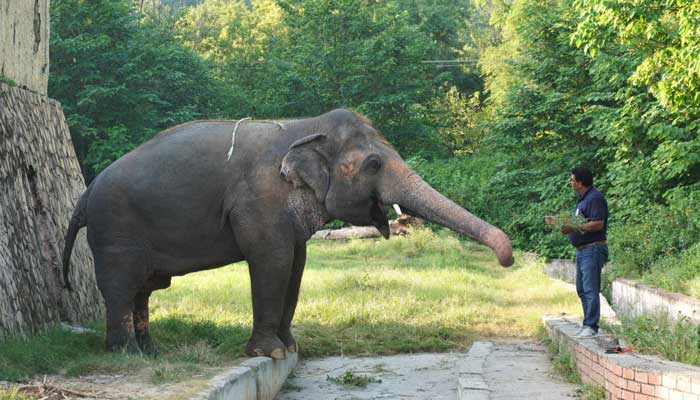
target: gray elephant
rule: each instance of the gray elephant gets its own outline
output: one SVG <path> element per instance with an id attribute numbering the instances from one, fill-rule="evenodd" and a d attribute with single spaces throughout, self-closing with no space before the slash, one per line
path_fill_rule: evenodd
<path id="1" fill-rule="evenodd" d="M 435 222 L 483 243 L 493 249 L 501 265 L 509 267 L 513 263 L 511 243 L 502 231 L 478 218 L 435 191 L 414 172 L 366 118 L 349 110 L 338 109 L 314 118 L 269 122 L 216 120 L 196 121 L 170 128 L 117 160 L 96 177 L 78 201 L 67 232 L 63 259 L 64 277 L 67 287 L 70 257 L 77 231 L 87 225 L 87 238 L 94 256 L 97 284 L 105 300 L 107 325 L 106 344 L 108 350 L 152 351 L 149 331 L 148 301 L 152 291 L 169 287 L 172 277 L 247 260 L 251 279 L 254 321 L 251 336 L 244 351 L 251 356 L 268 356 L 279 359 L 299 349 L 290 329 L 297 302 L 306 256 L 306 243 L 315 231 L 331 220 L 338 219 L 358 226 L 373 225 L 388 239 L 390 233 L 384 205 L 398 204 L 407 213 Z"/>

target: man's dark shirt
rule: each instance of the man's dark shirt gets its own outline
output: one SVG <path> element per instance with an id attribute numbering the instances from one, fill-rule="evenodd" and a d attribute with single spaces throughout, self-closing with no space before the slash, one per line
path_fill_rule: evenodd
<path id="1" fill-rule="evenodd" d="M 582 234 L 575 231 L 567 235 L 572 245 L 576 247 L 590 243 L 606 240 L 606 233 L 608 217 L 608 208 L 607 203 L 603 195 L 596 188 L 592 187 L 580 197 L 579 195 L 579 200 L 574 211 L 574 216 L 581 215 L 588 221 L 604 221 L 604 225 L 602 231 L 592 232 L 587 232 Z"/>

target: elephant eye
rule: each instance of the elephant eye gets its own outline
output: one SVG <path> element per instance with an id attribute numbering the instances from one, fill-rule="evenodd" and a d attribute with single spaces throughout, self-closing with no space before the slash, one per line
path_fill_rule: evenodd
<path id="1" fill-rule="evenodd" d="M 369 174 L 375 174 L 378 172 L 381 167 L 381 161 L 378 156 L 374 155 L 370 155 L 364 162 L 362 168 L 362 170 Z"/>

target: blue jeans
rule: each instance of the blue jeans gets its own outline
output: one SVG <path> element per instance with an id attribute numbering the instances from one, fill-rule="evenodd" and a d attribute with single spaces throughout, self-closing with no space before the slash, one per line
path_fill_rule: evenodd
<path id="1" fill-rule="evenodd" d="M 599 299 L 601 280 L 601 274 L 603 266 L 608 258 L 608 248 L 606 244 L 594 244 L 576 251 L 576 285 L 577 293 L 582 303 L 584 315 L 583 325 L 590 327 L 597 332 L 599 328 L 598 324 L 600 319 L 600 299 Z"/>

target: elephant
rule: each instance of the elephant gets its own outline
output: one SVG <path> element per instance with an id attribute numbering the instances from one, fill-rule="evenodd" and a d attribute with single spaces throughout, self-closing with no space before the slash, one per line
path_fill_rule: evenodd
<path id="1" fill-rule="evenodd" d="M 396 203 L 405 213 L 442 225 L 491 247 L 502 267 L 513 265 L 511 241 L 503 231 L 480 219 L 434 190 L 404 162 L 398 153 L 366 117 L 347 109 L 337 109 L 316 117 L 274 121 L 236 120 L 200 120 L 179 125 L 164 131 L 112 163 L 93 180 L 77 202 L 67 230 L 63 258 L 64 285 L 70 290 L 69 267 L 72 248 L 78 231 L 87 225 L 87 239 L 94 258 L 95 277 L 106 307 L 106 347 L 108 351 L 153 352 L 149 329 L 149 297 L 154 290 L 169 288 L 172 277 L 247 260 L 251 279 L 253 327 L 244 351 L 248 355 L 283 359 L 299 349 L 290 329 L 297 302 L 307 253 L 306 245 L 313 233 L 330 221 L 338 219 L 357 226 L 375 226 L 387 240 L 390 234 L 385 208 Z"/>

